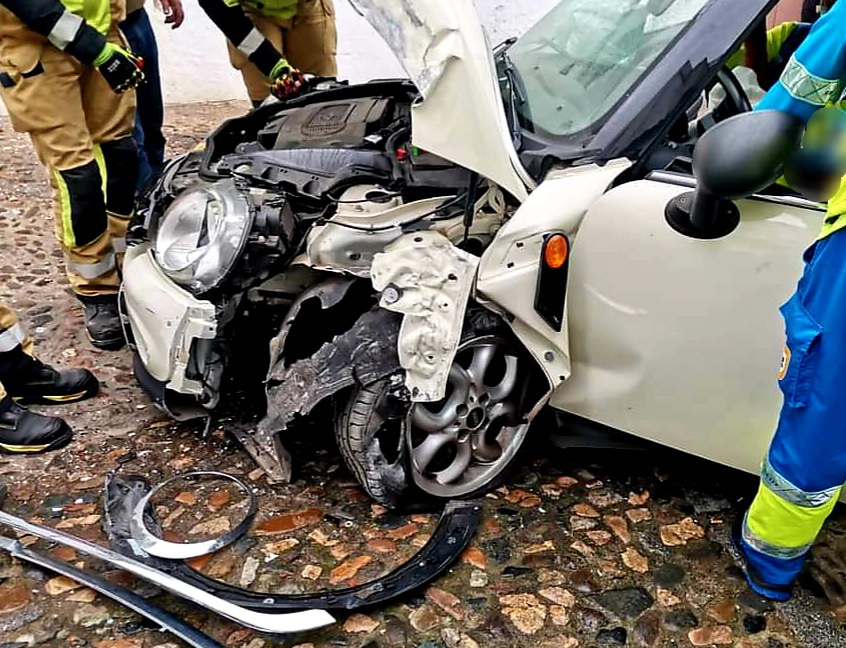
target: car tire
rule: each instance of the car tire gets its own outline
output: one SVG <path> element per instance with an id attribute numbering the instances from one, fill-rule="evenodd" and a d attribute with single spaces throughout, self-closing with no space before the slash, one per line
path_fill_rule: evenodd
<path id="1" fill-rule="evenodd" d="M 456 490 L 448 488 L 439 491 L 435 482 L 428 483 L 412 464 L 415 449 L 412 439 L 416 432 L 408 427 L 413 419 L 411 403 L 398 395 L 403 389 L 402 375 L 398 374 L 365 386 L 355 387 L 338 405 L 335 420 L 336 439 L 345 463 L 367 494 L 380 504 L 393 509 L 426 507 L 442 500 L 475 498 L 501 485 L 519 461 L 520 452 L 528 430 L 529 422 L 520 422 L 511 427 L 520 429 L 514 436 L 515 447 L 509 447 L 502 464 L 490 470 L 491 478 Z M 526 368 L 525 374 L 520 376 L 521 383 L 515 388 L 514 405 L 519 409 L 518 418 L 522 419 L 535 402 L 529 394 L 529 374 L 534 363 L 516 342 L 500 321 L 487 315 L 470 317 L 456 357 L 457 363 L 461 353 L 473 352 L 473 345 L 501 345 L 509 350 L 509 358 L 520 358 L 521 369 Z"/>
<path id="2" fill-rule="evenodd" d="M 379 422 L 384 420 L 383 406 L 390 394 L 392 383 L 389 377 L 352 390 L 336 409 L 335 424 L 336 440 L 345 464 L 368 495 L 378 503 L 389 508 L 401 508 L 408 490 L 403 449 L 401 440 L 402 434 L 397 430 L 397 447 L 383 447 L 382 442 L 391 442 L 379 438 L 382 427 Z"/>

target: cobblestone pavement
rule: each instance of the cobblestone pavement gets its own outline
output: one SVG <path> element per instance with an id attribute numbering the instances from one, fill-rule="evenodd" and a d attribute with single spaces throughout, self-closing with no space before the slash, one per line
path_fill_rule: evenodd
<path id="1" fill-rule="evenodd" d="M 545 437 L 553 425 L 543 421 L 532 430 L 536 448 L 530 449 L 523 468 L 502 488 L 484 499 L 485 518 L 471 547 L 448 575 L 419 594 L 392 606 L 341 618 L 336 626 L 308 636 L 273 638 L 247 631 L 166 595 L 63 548 L 43 547 L 59 557 L 102 572 L 116 582 L 135 587 L 228 645 L 243 648 L 315 646 L 454 648 L 530 646 L 725 646 L 768 648 L 845 645 L 841 633 L 846 607 L 829 604 L 805 591 L 791 605 L 772 607 L 749 595 L 728 550 L 727 533 L 742 495 L 750 493 L 755 481 L 685 458 L 651 452 L 553 450 Z M 253 424 L 257 410 L 248 398 L 218 419 L 205 439 L 198 424 L 172 424 L 153 408 L 133 381 L 129 354 L 96 352 L 83 338 L 80 313 L 59 268 L 60 256 L 51 234 L 49 192 L 27 141 L 0 124 L 0 296 L 16 306 L 36 338 L 41 356 L 61 366 L 86 366 L 98 372 L 104 391 L 96 400 L 61 410 L 77 429 L 77 438 L 68 448 L 46 457 L 0 459 L 0 479 L 10 487 L 7 509 L 28 519 L 60 527 L 97 542 L 105 542 L 100 526 L 102 481 L 109 471 L 145 475 L 154 483 L 189 469 L 215 469 L 245 476 L 257 489 L 261 504 L 258 526 L 235 546 L 191 564 L 214 578 L 268 592 L 295 593 L 360 583 L 388 572 L 418 551 L 434 528 L 437 515 L 400 516 L 371 504 L 342 466 L 327 426 L 319 420 L 289 441 L 296 462 L 294 482 L 284 487 L 269 487 L 226 430 Z M 0 647 L 44 645 L 107 648 L 174 648 L 180 644 L 127 611 L 85 589 L 0 555 Z M 239 513 L 238 497 L 222 488 L 184 486 L 161 495 L 155 507 L 170 539 L 192 538 L 229 528 Z M 224 117 L 244 110 L 244 103 L 223 103 L 171 108 L 168 134 L 173 152 L 188 149 Z M 839 545 L 846 523 L 839 513 L 815 559 L 816 574 L 832 597 L 843 594 Z"/>

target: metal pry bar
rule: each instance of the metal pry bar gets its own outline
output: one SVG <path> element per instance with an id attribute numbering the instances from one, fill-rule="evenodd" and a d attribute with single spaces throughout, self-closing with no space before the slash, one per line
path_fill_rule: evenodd
<path id="1" fill-rule="evenodd" d="M 281 614 L 273 614 L 251 611 L 226 601 L 168 574 L 163 573 L 138 561 L 77 537 L 43 526 L 34 524 L 0 510 L 0 523 L 21 532 L 70 547 L 82 553 L 106 562 L 148 581 L 175 595 L 192 602 L 246 627 L 268 633 L 283 634 L 309 631 L 333 624 L 335 620 L 333 616 L 324 610 L 310 610 Z"/>

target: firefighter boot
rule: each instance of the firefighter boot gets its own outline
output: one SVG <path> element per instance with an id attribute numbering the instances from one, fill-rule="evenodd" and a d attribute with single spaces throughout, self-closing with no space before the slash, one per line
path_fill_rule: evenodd
<path id="1" fill-rule="evenodd" d="M 73 436 L 72 431 L 66 422 L 60 418 L 45 416 L 32 412 L 15 403 L 9 395 L 0 400 L 0 453 L 13 454 L 37 454 L 57 449 L 67 444 Z"/>
<path id="2" fill-rule="evenodd" d="M 105 350 L 117 350 L 123 347 L 125 343 L 125 339 L 120 318 L 116 295 L 115 297 L 87 298 L 83 301 L 85 325 L 86 331 L 91 342 L 95 347 Z"/>
<path id="3" fill-rule="evenodd" d="M 84 369 L 68 369 L 60 372 L 25 353 L 20 346 L 8 353 L 0 354 L 0 382 L 5 386 L 8 393 L 14 400 L 32 403 L 57 404 L 77 402 L 96 395 L 99 389 L 99 382 L 92 373 Z"/>

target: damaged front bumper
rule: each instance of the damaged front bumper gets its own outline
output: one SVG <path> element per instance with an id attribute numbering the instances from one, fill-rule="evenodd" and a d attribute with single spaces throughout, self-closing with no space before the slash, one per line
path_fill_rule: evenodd
<path id="1" fill-rule="evenodd" d="M 127 337 L 133 346 L 142 367 L 136 365 L 142 384 L 155 400 L 161 403 L 164 397 L 164 390 L 200 398 L 205 394 L 200 367 L 203 353 L 217 334 L 216 307 L 210 302 L 198 299 L 171 281 L 156 264 L 147 243 L 128 248 L 124 265 L 124 281 L 122 289 L 122 302 L 128 316 Z"/>
<path id="2" fill-rule="evenodd" d="M 188 587 L 195 588 L 241 609 L 267 615 L 280 614 L 284 617 L 289 613 L 302 610 L 334 612 L 349 611 L 384 605 L 422 588 L 442 575 L 454 564 L 469 545 L 482 519 L 482 504 L 477 501 L 450 501 L 446 505 L 436 528 L 426 545 L 408 561 L 380 579 L 349 588 L 298 595 L 278 595 L 252 591 L 211 579 L 182 561 L 166 560 L 136 553 L 137 548 L 131 533 L 131 521 L 138 501 L 150 492 L 150 484 L 141 478 L 128 476 L 118 478 L 112 476 L 108 479 L 104 529 L 115 551 L 180 581 Z M 151 528 L 159 535 L 162 531 L 150 511 Z"/>

